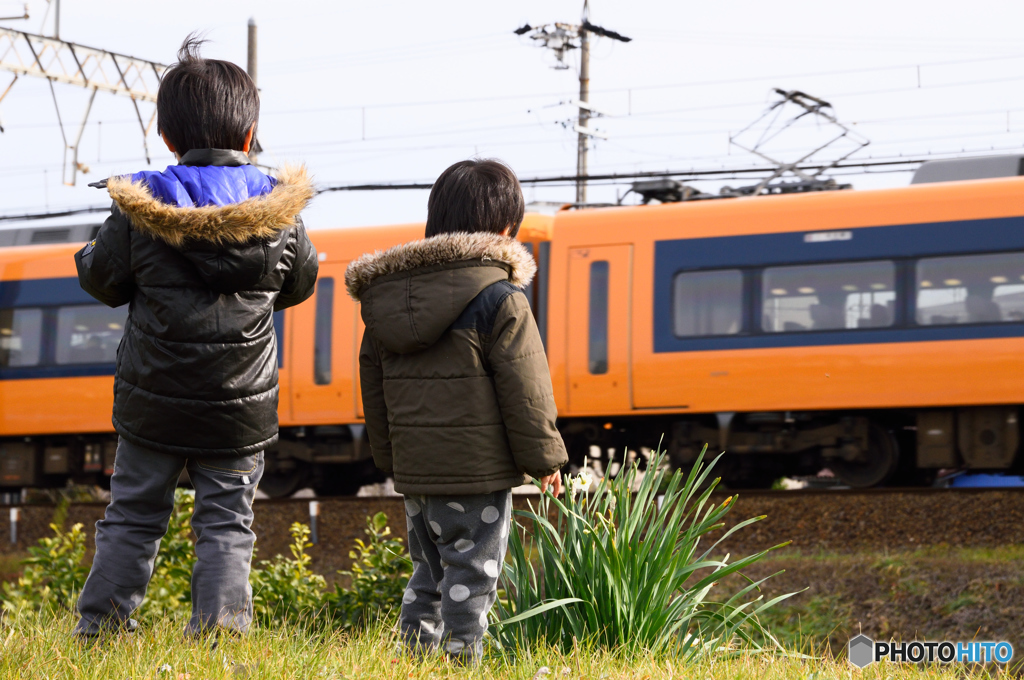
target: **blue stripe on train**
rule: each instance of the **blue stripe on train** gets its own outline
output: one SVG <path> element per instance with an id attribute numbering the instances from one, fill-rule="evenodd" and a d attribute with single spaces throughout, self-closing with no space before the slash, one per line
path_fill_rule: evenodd
<path id="1" fill-rule="evenodd" d="M 76 277 L 41 279 L 0 281 L 0 309 L 32 307 L 49 307 L 99 303 L 82 289 Z M 114 375 L 115 364 L 75 364 L 9 367 L 0 367 L 0 380 L 21 380 L 51 378 L 102 376 Z"/>
<path id="2" fill-rule="evenodd" d="M 822 228 L 820 232 L 851 232 L 848 240 L 805 241 L 806 232 L 799 232 L 655 241 L 654 304 L 654 352 L 668 352 L 884 343 L 1017 337 L 1024 336 L 1024 323 L 985 324 L 941 327 L 914 327 L 790 333 L 752 334 L 711 338 L 678 338 L 673 333 L 672 289 L 674 276 L 682 271 L 773 266 L 824 262 L 906 258 L 1016 250 L 1024 250 L 1024 217 L 1002 218 L 832 230 Z"/>
<path id="3" fill-rule="evenodd" d="M 41 366 L 9 367 L 0 368 L 0 380 L 21 380 L 55 378 L 111 376 L 115 374 L 115 364 L 82 364 L 78 365 L 72 364 Z"/>
<path id="4" fill-rule="evenodd" d="M 76 277 L 5 281 L 0 281 L 0 308 L 37 307 L 96 303 L 97 301 L 81 288 Z"/>
<path id="5" fill-rule="evenodd" d="M 84 304 L 98 304 L 96 300 L 81 289 L 77 277 L 43 279 L 0 281 L 0 309 L 24 307 L 47 307 Z M 106 376 L 115 374 L 115 364 L 27 366 L 25 367 L 0 367 L 0 380 L 16 380 L 79 377 Z M 274 312 L 273 320 L 277 341 L 277 353 L 278 367 L 282 367 L 284 362 L 284 311 Z"/>

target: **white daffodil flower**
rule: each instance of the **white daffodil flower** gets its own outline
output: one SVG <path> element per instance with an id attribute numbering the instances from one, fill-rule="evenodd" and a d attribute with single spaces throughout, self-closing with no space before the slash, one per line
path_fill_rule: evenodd
<path id="1" fill-rule="evenodd" d="M 582 492 L 588 491 L 592 486 L 594 477 L 591 470 L 585 468 L 576 476 L 572 480 L 572 485 L 575 491 Z"/>

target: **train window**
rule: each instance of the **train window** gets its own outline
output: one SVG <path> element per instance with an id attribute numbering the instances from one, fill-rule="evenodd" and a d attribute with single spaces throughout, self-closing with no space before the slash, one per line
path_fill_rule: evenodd
<path id="1" fill-rule="evenodd" d="M 916 264 L 916 321 L 922 325 L 943 325 L 967 323 L 1016 322 L 1024 321 L 1024 253 L 1003 253 L 988 255 L 966 256 L 923 259 Z"/>
<path id="2" fill-rule="evenodd" d="M 768 268 L 764 270 L 762 293 L 762 329 L 767 332 L 781 332 L 889 327 L 893 325 L 896 298 L 895 285 L 895 265 L 889 261 L 863 262 Z"/>
<path id="3" fill-rule="evenodd" d="M 314 383 L 320 385 L 330 384 L 332 380 L 332 334 L 334 290 L 334 278 L 328 277 L 319 279 L 316 286 L 316 300 L 314 342 Z"/>
<path id="4" fill-rule="evenodd" d="M 0 367 L 34 366 L 40 363 L 43 310 L 32 308 L 20 308 L 18 309 L 0 309 Z"/>
<path id="5" fill-rule="evenodd" d="M 127 316 L 127 308 L 112 309 L 104 305 L 77 305 L 58 308 L 57 313 L 55 358 L 57 364 L 79 364 L 112 363 L 116 361 L 117 348 L 123 335 Z"/>
<path id="6" fill-rule="evenodd" d="M 590 374 L 604 374 L 608 372 L 608 342 L 609 280 L 609 261 L 596 261 L 591 263 L 590 272 L 589 329 L 588 336 L 588 366 Z"/>
<path id="7" fill-rule="evenodd" d="M 737 334 L 741 331 L 743 312 L 743 275 L 738 269 L 700 272 L 683 272 L 674 277 L 673 319 L 675 336 L 682 337 Z"/>

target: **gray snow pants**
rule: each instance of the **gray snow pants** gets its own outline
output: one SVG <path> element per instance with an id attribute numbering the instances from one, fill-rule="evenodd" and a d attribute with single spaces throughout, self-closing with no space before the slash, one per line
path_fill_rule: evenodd
<path id="1" fill-rule="evenodd" d="M 497 581 L 505 558 L 511 514 L 511 490 L 503 490 L 487 494 L 458 496 L 424 496 L 406 495 L 405 500 L 410 552 L 414 565 L 413 573 L 404 595 L 400 618 L 400 627 L 407 647 L 415 653 L 425 653 L 441 648 L 448 654 L 465 663 L 476 664 L 482 655 L 482 641 L 488 626 L 487 616 L 497 597 Z"/>
<path id="2" fill-rule="evenodd" d="M 102 519 L 96 523 L 96 554 L 77 606 L 81 617 L 73 632 L 80 636 L 94 636 L 105 630 L 134 630 L 137 624 L 130 616 L 142 604 L 154 567 L 154 562 L 173 509 L 175 488 L 183 467 L 187 470 L 195 491 L 195 507 L 191 525 L 196 537 L 195 550 L 197 559 L 191 579 L 192 614 L 186 631 L 195 635 L 219 627 L 244 633 L 252 619 L 252 592 L 248 581 L 255 537 L 251 529 L 253 498 L 264 467 L 263 452 L 237 457 L 191 459 L 150 450 L 119 439 L 111 485 L 111 500 Z"/>

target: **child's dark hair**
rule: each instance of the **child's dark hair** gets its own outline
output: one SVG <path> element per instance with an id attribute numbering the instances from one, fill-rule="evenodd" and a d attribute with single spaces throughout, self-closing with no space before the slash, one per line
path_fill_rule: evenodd
<path id="1" fill-rule="evenodd" d="M 186 38 L 178 52 L 178 61 L 164 72 L 157 96 L 158 132 L 164 134 L 180 156 L 190 150 L 210 148 L 242 150 L 249 130 L 259 121 L 259 97 L 255 84 L 245 71 L 232 62 L 202 58 L 198 50 L 205 41 L 194 33 Z M 255 132 L 251 143 L 255 144 Z"/>
<path id="2" fill-rule="evenodd" d="M 524 218 L 525 203 L 519 182 L 514 172 L 503 162 L 494 159 L 462 161 L 454 164 L 445 170 L 434 183 L 428 199 L 428 213 L 425 234 L 428 238 L 441 233 L 464 232 L 490 232 L 499 233 L 507 227 L 509 236 L 515 237 Z"/>

